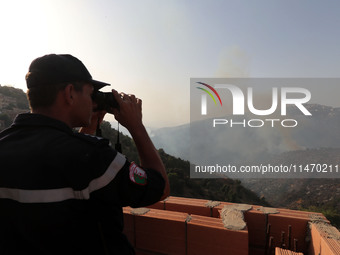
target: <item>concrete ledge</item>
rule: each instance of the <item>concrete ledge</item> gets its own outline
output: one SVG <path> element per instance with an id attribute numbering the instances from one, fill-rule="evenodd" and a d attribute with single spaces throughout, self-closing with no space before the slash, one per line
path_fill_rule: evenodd
<path id="1" fill-rule="evenodd" d="M 264 214 L 276 214 L 280 213 L 276 208 L 266 207 L 261 207 L 257 209 L 259 211 L 263 213 Z"/>
<path id="2" fill-rule="evenodd" d="M 136 216 L 143 215 L 149 212 L 151 210 L 148 208 L 134 208 L 136 209 L 132 209 L 131 212 L 132 215 L 138 215 Z"/>
<path id="3" fill-rule="evenodd" d="M 222 209 L 221 214 L 222 221 L 224 225 L 227 229 L 236 230 L 242 230 L 246 228 L 246 223 L 244 220 L 243 212 L 239 210 L 232 206 L 226 206 L 226 207 Z"/>

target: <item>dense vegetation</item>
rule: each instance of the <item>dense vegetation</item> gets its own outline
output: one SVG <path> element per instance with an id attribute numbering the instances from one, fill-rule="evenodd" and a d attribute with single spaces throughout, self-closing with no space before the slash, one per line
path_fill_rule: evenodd
<path id="1" fill-rule="evenodd" d="M 25 93 L 22 90 L 18 89 L 8 86 L 0 86 L 0 131 L 7 127 L 11 124 L 13 119 L 16 115 L 17 114 L 28 110 L 29 109 L 28 104 Z"/>

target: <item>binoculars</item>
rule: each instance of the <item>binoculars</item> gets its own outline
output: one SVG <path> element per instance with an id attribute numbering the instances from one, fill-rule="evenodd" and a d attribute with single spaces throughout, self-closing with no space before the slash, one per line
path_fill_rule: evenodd
<path id="1" fill-rule="evenodd" d="M 113 107 L 119 110 L 119 105 L 114 96 L 112 93 L 113 92 L 108 92 L 94 91 L 92 95 L 92 99 L 97 105 L 95 111 L 100 111 L 104 110 L 108 112 L 111 112 Z"/>

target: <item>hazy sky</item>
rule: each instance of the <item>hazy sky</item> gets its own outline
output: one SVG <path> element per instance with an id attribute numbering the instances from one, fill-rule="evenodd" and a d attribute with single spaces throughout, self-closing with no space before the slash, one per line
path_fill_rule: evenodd
<path id="1" fill-rule="evenodd" d="M 190 78 L 235 77 L 340 77 L 340 2 L 336 0 L 247 0 L 220 1 L 214 0 L 117 0 L 0 0 L 0 85 L 9 85 L 26 90 L 24 77 L 32 60 L 40 56 L 51 53 L 63 54 L 67 53 L 78 57 L 88 68 L 94 79 L 101 80 L 112 84 L 112 88 L 133 94 L 143 99 L 144 121 L 147 127 L 161 127 L 179 125 L 189 122 Z"/>

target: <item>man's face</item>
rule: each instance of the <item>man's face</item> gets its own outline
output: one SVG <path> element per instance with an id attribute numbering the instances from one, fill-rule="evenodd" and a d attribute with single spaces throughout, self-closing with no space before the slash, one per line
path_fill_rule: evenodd
<path id="1" fill-rule="evenodd" d="M 93 91 L 93 86 L 90 84 L 86 83 L 85 85 L 84 83 L 82 90 L 76 92 L 73 117 L 74 117 L 74 127 L 81 127 L 79 126 L 85 127 L 89 125 L 91 120 L 93 109 L 93 103 L 91 95 L 92 95 Z"/>

